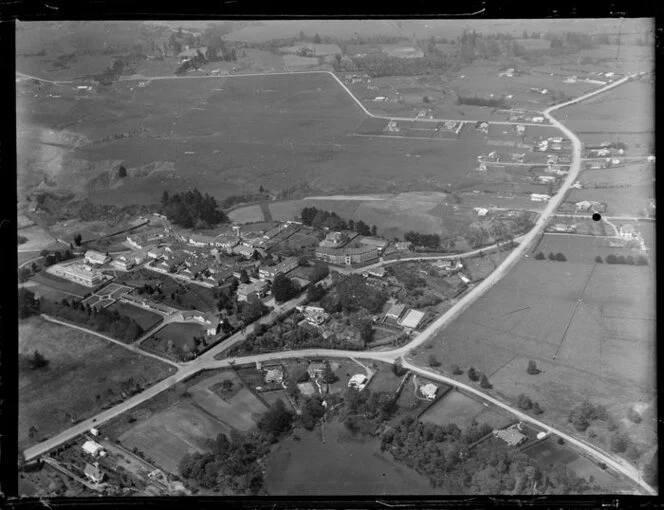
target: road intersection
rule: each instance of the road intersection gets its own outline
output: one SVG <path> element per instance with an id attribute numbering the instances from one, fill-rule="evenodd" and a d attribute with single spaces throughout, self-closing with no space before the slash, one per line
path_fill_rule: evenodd
<path id="1" fill-rule="evenodd" d="M 521 420 L 534 425 L 569 442 L 597 461 L 603 463 L 632 480 L 648 493 L 655 495 L 656 491 L 642 479 L 637 468 L 617 457 L 609 454 L 584 441 L 571 436 L 524 413 L 515 407 L 471 386 L 416 365 L 409 361 L 407 354 L 421 345 L 447 326 L 506 275 L 537 241 L 543 233 L 548 220 L 552 216 L 577 178 L 581 168 L 582 154 L 582 143 L 576 135 L 553 116 L 552 112 L 605 92 L 626 82 L 635 75 L 630 75 L 594 91 L 569 101 L 550 107 L 542 113 L 552 126 L 563 132 L 572 142 L 573 149 L 571 166 L 566 178 L 556 195 L 552 197 L 530 231 L 516 239 L 518 244 L 494 272 L 467 293 L 451 308 L 405 346 L 393 350 L 380 352 L 313 349 L 271 353 L 245 357 L 216 360 L 215 355 L 244 340 L 244 334 L 236 334 L 227 342 L 222 343 L 190 362 L 179 364 L 177 372 L 138 394 L 115 406 L 79 423 L 43 442 L 26 449 L 24 453 L 27 460 L 34 459 L 55 447 L 135 407 L 202 370 L 225 368 L 237 365 L 283 359 L 324 357 L 331 358 L 352 358 L 385 362 L 391 364 L 399 360 L 405 368 L 419 375 L 449 384 L 473 394 L 511 414 Z M 332 76 L 346 91 L 368 117 L 394 119 L 394 117 L 383 117 L 371 114 L 334 73 L 326 71 L 318 71 Z M 302 296 L 280 306 L 282 313 L 296 306 L 303 300 Z M 133 79 L 179 79 L 183 77 L 129 77 L 121 81 Z M 434 258 L 459 258 L 458 254 Z M 440 122 L 446 119 L 429 119 L 433 122 Z M 208 78 L 207 75 L 188 78 Z M 52 83 L 67 83 L 45 80 L 40 80 Z M 251 76 L 255 74 L 236 75 L 229 76 Z M 385 260 L 377 265 L 393 262 Z M 296 74 L 290 72 L 270 74 Z M 31 76 L 21 75 L 28 78 L 39 79 Z M 422 256 L 414 259 L 424 259 L 428 257 Z M 511 121 L 502 124 L 517 124 Z M 475 251 L 486 251 L 487 247 Z"/>

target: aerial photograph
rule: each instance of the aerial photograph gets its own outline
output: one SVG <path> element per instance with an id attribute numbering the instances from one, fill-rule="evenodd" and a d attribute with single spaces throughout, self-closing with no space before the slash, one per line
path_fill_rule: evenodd
<path id="1" fill-rule="evenodd" d="M 470 20 L 466 19 L 57 21 L 15 23 L 18 289 L 18 493 L 20 497 L 196 497 L 477 496 L 658 495 L 655 275 L 655 23 L 647 18 Z"/>

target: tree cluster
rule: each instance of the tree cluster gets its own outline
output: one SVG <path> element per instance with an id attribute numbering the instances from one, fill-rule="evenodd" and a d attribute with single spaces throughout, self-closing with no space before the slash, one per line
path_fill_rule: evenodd
<path id="1" fill-rule="evenodd" d="M 20 319 L 24 319 L 39 313 L 40 309 L 40 301 L 35 298 L 35 294 L 27 288 L 23 287 L 18 290 L 18 313 Z"/>
<path id="2" fill-rule="evenodd" d="M 638 265 L 643 266 L 648 265 L 648 261 L 646 257 L 642 256 L 643 255 L 639 256 L 635 259 L 632 255 L 627 256 L 621 255 L 617 256 L 613 254 L 611 254 L 606 257 L 605 262 L 608 264 Z"/>
<path id="3" fill-rule="evenodd" d="M 498 442 L 489 441 L 469 450 L 468 446 L 492 431 L 491 427 L 474 422 L 463 432 L 454 424 L 443 426 L 429 423 L 424 424 L 409 416 L 401 421 L 398 426 L 385 432 L 382 437 L 382 449 L 390 451 L 397 460 L 406 464 L 429 476 L 433 485 L 442 487 L 454 494 L 533 494 L 537 493 L 556 494 L 583 493 L 593 488 L 584 479 L 580 478 L 560 464 L 550 466 L 544 471 L 529 456 Z"/>
<path id="4" fill-rule="evenodd" d="M 551 252 L 552 253 L 549 253 L 548 259 L 552 261 L 560 261 L 562 262 L 567 260 L 564 254 L 560 253 L 555 254 Z"/>
<path id="5" fill-rule="evenodd" d="M 317 228 L 328 228 L 331 230 L 350 230 L 364 236 L 377 235 L 377 227 L 374 225 L 371 227 L 362 220 L 355 221 L 351 219 L 346 222 L 334 212 L 324 210 L 320 210 L 315 207 L 305 207 L 301 213 L 301 217 L 303 224 Z"/>
<path id="6" fill-rule="evenodd" d="M 326 310 L 331 309 L 333 314 L 339 309 L 347 313 L 363 309 L 368 311 L 373 314 L 380 312 L 387 299 L 386 293 L 366 283 L 366 279 L 359 274 L 354 273 L 347 275 L 339 275 L 335 274 L 336 279 L 333 293 L 328 294 L 324 300 L 323 305 Z M 330 302 L 325 301 L 330 297 Z"/>
<path id="7" fill-rule="evenodd" d="M 138 339 L 144 332 L 143 328 L 132 318 L 122 315 L 116 310 L 92 307 L 77 300 L 68 301 L 64 299 L 60 302 L 53 302 L 45 299 L 42 303 L 42 312 L 89 328 L 101 333 L 105 333 L 126 343 L 130 343 Z"/>
<path id="8" fill-rule="evenodd" d="M 26 370 L 36 370 L 47 367 L 50 361 L 44 357 L 38 350 L 35 350 L 32 355 L 24 354 L 19 354 L 19 369 Z"/>
<path id="9" fill-rule="evenodd" d="M 568 416 L 568 421 L 574 426 L 577 431 L 582 432 L 586 430 L 594 420 L 607 421 L 609 420 L 608 412 L 605 407 L 601 405 L 595 406 L 587 401 L 585 401 L 571 410 Z"/>
<path id="10" fill-rule="evenodd" d="M 161 201 L 161 208 L 162 214 L 166 215 L 172 222 L 184 228 L 207 228 L 218 224 L 227 222 L 228 218 L 218 207 L 216 200 L 211 196 L 207 194 L 203 195 L 197 189 L 193 189 L 170 196 L 168 192 L 164 191 Z"/>
<path id="11" fill-rule="evenodd" d="M 301 290 L 299 284 L 295 281 L 282 274 L 278 274 L 274 279 L 272 286 L 272 293 L 277 303 L 282 303 L 288 301 L 298 295 Z"/>
<path id="12" fill-rule="evenodd" d="M 291 429 L 293 421 L 293 413 L 287 409 L 282 401 L 278 400 L 263 416 L 258 424 L 257 429 L 244 435 L 231 431 L 230 438 L 220 433 L 212 443 L 210 452 L 202 454 L 198 452 L 186 455 L 179 463 L 179 473 L 187 482 L 228 495 L 255 495 L 260 493 L 263 485 L 263 478 L 259 460 L 269 452 L 269 446 Z"/>
<path id="13" fill-rule="evenodd" d="M 468 105 L 488 107 L 495 108 L 508 108 L 509 106 L 508 102 L 502 98 L 487 98 L 475 96 L 457 96 L 457 104 L 461 105 L 465 104 Z"/>
<path id="14" fill-rule="evenodd" d="M 413 245 L 427 248 L 432 249 L 438 249 L 440 246 L 440 239 L 439 235 L 435 234 L 425 234 L 419 233 L 412 231 L 408 231 L 404 236 L 405 241 L 411 242 Z"/>

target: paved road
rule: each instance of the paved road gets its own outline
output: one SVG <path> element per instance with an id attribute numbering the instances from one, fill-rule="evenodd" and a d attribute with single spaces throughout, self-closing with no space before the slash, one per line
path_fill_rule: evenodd
<path id="1" fill-rule="evenodd" d="M 214 354 L 228 347 L 227 343 L 221 344 L 185 366 L 180 366 L 178 372 L 120 404 L 57 435 L 25 451 L 26 460 L 30 460 L 56 446 L 84 432 L 93 426 L 98 425 L 131 409 L 203 369 L 228 367 L 235 363 L 250 364 L 277 359 L 319 357 L 343 357 L 394 362 L 422 344 L 445 327 L 494 285 L 516 264 L 542 233 L 548 220 L 562 201 L 580 171 L 582 146 L 578 137 L 551 115 L 553 111 L 576 103 L 611 89 L 627 81 L 628 76 L 607 86 L 575 99 L 552 107 L 544 111 L 543 115 L 572 141 L 573 147 L 572 165 L 563 185 L 541 213 L 533 229 L 520 238 L 520 243 L 495 271 L 463 297 L 447 312 L 404 347 L 384 352 L 366 352 L 314 349 L 298 351 L 271 353 L 234 359 L 214 360 Z M 651 494 L 656 494 L 655 490 L 642 480 L 637 469 L 620 458 L 612 456 L 583 441 L 570 436 L 523 413 L 509 404 L 504 403 L 472 387 L 415 365 L 406 359 L 402 361 L 405 367 L 418 374 L 448 383 L 473 393 L 501 408 L 522 420 L 533 424 L 561 437 L 634 481 Z M 329 73 L 338 81 L 365 113 L 373 117 L 334 74 Z"/>

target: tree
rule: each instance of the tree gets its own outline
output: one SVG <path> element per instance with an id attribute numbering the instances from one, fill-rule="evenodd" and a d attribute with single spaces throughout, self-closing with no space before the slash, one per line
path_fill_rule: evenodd
<path id="1" fill-rule="evenodd" d="M 274 438 L 278 438 L 291 428 L 293 420 L 293 413 L 289 410 L 286 407 L 280 398 L 261 418 L 257 425 L 259 430 Z"/>
<path id="2" fill-rule="evenodd" d="M 19 318 L 22 319 L 27 318 L 38 313 L 40 307 L 39 300 L 36 299 L 34 293 L 23 286 L 18 292 L 18 308 Z"/>
<path id="3" fill-rule="evenodd" d="M 233 387 L 233 381 L 229 379 L 224 379 L 222 383 L 222 390 L 225 392 L 229 392 Z"/>
<path id="4" fill-rule="evenodd" d="M 395 375 L 399 377 L 400 377 L 406 374 L 407 370 L 403 366 L 400 360 L 398 358 L 392 366 L 392 370 Z"/>
<path id="5" fill-rule="evenodd" d="M 308 287 L 307 292 L 307 300 L 311 302 L 317 302 L 321 300 L 327 293 L 325 289 L 319 284 L 317 285 L 312 285 Z"/>
<path id="6" fill-rule="evenodd" d="M 614 264 L 618 263 L 618 260 L 616 256 L 617 255 L 611 254 L 607 256 L 605 260 L 607 264 Z"/>
<path id="7" fill-rule="evenodd" d="M 441 366 L 441 364 L 437 359 L 435 355 L 431 354 L 429 357 L 429 361 L 428 362 L 430 367 L 437 367 Z"/>
<path id="8" fill-rule="evenodd" d="M 127 177 L 127 171 L 125 167 L 121 165 L 118 170 L 118 176 L 119 178 L 123 178 Z"/>
<path id="9" fill-rule="evenodd" d="M 627 414 L 627 418 L 631 421 L 636 424 L 641 423 L 642 419 L 641 415 L 638 413 L 634 407 L 630 407 Z"/>
<path id="10" fill-rule="evenodd" d="M 240 273 L 240 282 L 244 284 L 246 284 L 250 283 L 250 280 L 246 270 L 244 269 L 242 269 Z"/>
<path id="11" fill-rule="evenodd" d="M 321 38 L 319 34 L 317 33 L 316 33 L 313 38 L 314 45 L 315 44 L 320 44 L 321 42 Z"/>
<path id="12" fill-rule="evenodd" d="M 598 263 L 603 263 L 604 261 L 600 255 L 597 255 L 595 258 L 595 262 Z"/>
<path id="13" fill-rule="evenodd" d="M 533 412 L 537 415 L 542 414 L 543 412 L 538 402 L 534 402 L 533 405 Z"/>
<path id="14" fill-rule="evenodd" d="M 536 362 L 533 360 L 529 360 L 528 364 L 527 371 L 528 374 L 535 375 L 540 373 L 540 371 L 537 367 Z"/>
<path id="15" fill-rule="evenodd" d="M 533 406 L 531 399 L 523 393 L 518 396 L 517 400 L 517 404 L 520 409 L 526 410 L 530 410 Z"/>
<path id="16" fill-rule="evenodd" d="M 422 102 L 426 104 L 430 103 L 430 98 L 427 96 L 423 96 L 422 101 Z"/>
<path id="17" fill-rule="evenodd" d="M 537 260 L 544 260 L 546 258 L 543 252 L 542 253 L 541 251 L 537 253 L 534 258 Z"/>
<path id="18" fill-rule="evenodd" d="M 371 235 L 373 236 L 377 236 L 377 229 L 376 225 L 372 225 L 371 230 Z"/>
<path id="19" fill-rule="evenodd" d="M 283 274 L 279 274 L 274 279 L 272 286 L 272 294 L 277 302 L 285 302 L 298 294 L 299 289 L 294 282 Z"/>
<path id="20" fill-rule="evenodd" d="M 74 242 L 76 246 L 80 246 L 82 241 L 82 237 L 80 233 L 77 233 L 74 237 Z"/>
<path id="21" fill-rule="evenodd" d="M 548 256 L 548 259 L 552 261 L 553 261 L 557 260 L 556 255 L 554 253 L 550 252 Z"/>
<path id="22" fill-rule="evenodd" d="M 475 382 L 475 381 L 479 380 L 479 377 L 476 372 L 475 368 L 471 366 L 468 370 L 467 373 L 468 377 L 470 380 Z"/>
<path id="23" fill-rule="evenodd" d="M 322 372 L 321 378 L 325 383 L 330 384 L 334 383 L 334 382 L 338 381 L 338 378 L 334 372 L 333 372 L 329 363 L 329 361 L 326 361 L 324 365 L 323 374 Z"/>
<path id="24" fill-rule="evenodd" d="M 560 253 L 559 253 L 557 254 L 556 255 L 556 260 L 559 261 L 563 262 L 566 261 L 566 258 L 564 254 Z"/>
<path id="25" fill-rule="evenodd" d="M 641 255 L 642 256 L 637 257 L 636 261 L 636 265 L 644 266 L 649 264 L 647 258 Z"/>
<path id="26" fill-rule="evenodd" d="M 623 453 L 627 450 L 628 443 L 624 435 L 616 432 L 611 436 L 610 443 L 610 447 L 612 452 L 619 453 Z"/>
<path id="27" fill-rule="evenodd" d="M 312 273 L 312 280 L 314 283 L 319 281 L 327 277 L 329 273 L 329 267 L 327 263 L 319 261 L 317 261 L 314 266 Z"/>
<path id="28" fill-rule="evenodd" d="M 463 370 L 457 365 L 452 365 L 451 369 L 453 375 L 461 375 L 463 374 Z"/>
<path id="29" fill-rule="evenodd" d="M 32 425 L 29 429 L 29 438 L 33 441 L 37 441 L 38 437 L 38 430 L 36 426 Z"/>
<path id="30" fill-rule="evenodd" d="M 485 389 L 491 389 L 492 387 L 486 375 L 482 373 L 481 378 L 480 386 Z"/>
<path id="31" fill-rule="evenodd" d="M 659 486 L 658 485 L 658 451 L 656 450 L 651 459 L 645 466 L 644 469 L 643 477 L 646 482 L 655 487 Z"/>

